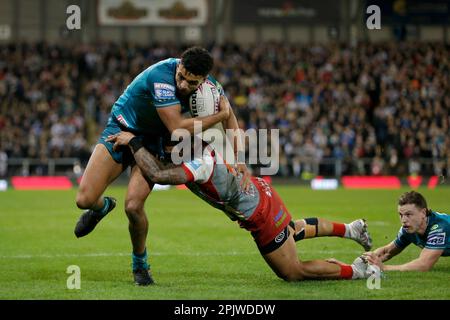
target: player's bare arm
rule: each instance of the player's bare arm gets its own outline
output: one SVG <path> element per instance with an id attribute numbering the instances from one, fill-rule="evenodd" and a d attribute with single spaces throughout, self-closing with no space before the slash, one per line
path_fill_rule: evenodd
<path id="1" fill-rule="evenodd" d="M 419 257 L 407 263 L 400 265 L 384 265 L 381 260 L 381 258 L 372 254 L 372 255 L 365 254 L 369 263 L 376 265 L 383 271 L 420 271 L 425 272 L 431 270 L 434 265 L 442 254 L 444 250 L 439 250 L 423 248 Z"/>
<path id="2" fill-rule="evenodd" d="M 389 260 L 403 251 L 403 248 L 397 247 L 393 241 L 388 244 L 373 251 L 373 255 L 374 255 L 380 258 L 382 262 L 388 261 Z M 366 253 L 369 254 L 371 253 Z"/>
<path id="3" fill-rule="evenodd" d="M 114 142 L 113 150 L 114 150 L 121 146 L 129 146 L 133 154 L 137 164 L 146 177 L 155 183 L 162 184 L 176 185 L 188 182 L 188 178 L 184 170 L 181 166 L 175 166 L 164 169 L 164 165 L 142 146 L 138 147 L 130 145 L 131 140 L 136 137 L 132 133 L 123 131 L 115 135 L 108 137 L 107 141 Z"/>
<path id="4" fill-rule="evenodd" d="M 219 105 L 219 112 L 215 114 L 208 116 L 204 117 L 188 118 L 184 118 L 181 114 L 181 107 L 179 104 L 163 108 L 157 109 L 158 114 L 164 124 L 171 133 L 177 129 L 187 129 L 192 135 L 194 132 L 194 121 L 200 121 L 202 125 L 202 130 L 205 130 L 220 122 L 224 121 L 228 119 L 230 115 L 230 108 L 228 103 L 227 105 L 222 99 Z"/>

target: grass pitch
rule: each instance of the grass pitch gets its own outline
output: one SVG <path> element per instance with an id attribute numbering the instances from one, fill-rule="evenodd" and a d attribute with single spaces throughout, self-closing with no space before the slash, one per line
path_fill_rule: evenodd
<path id="1" fill-rule="evenodd" d="M 259 254 L 250 234 L 231 221 L 221 212 L 211 207 L 186 190 L 172 190 L 152 193 L 146 204 L 150 224 L 147 245 L 154 278 L 157 284 L 149 287 L 137 287 L 132 283 L 131 266 L 131 244 L 128 232 L 128 222 L 123 210 L 125 187 L 110 187 L 106 193 L 118 198 L 118 206 L 99 224 L 94 232 L 84 238 L 78 239 L 72 233 L 81 211 L 77 209 L 74 202 L 76 191 L 8 191 L 0 193 L 0 299 L 232 299 L 407 299 L 450 299 L 450 258 L 441 258 L 433 270 L 427 273 L 411 272 L 407 273 L 391 272 L 381 282 L 381 290 L 368 290 L 365 280 L 351 281 L 306 281 L 298 283 L 287 283 L 276 277 Z M 361 217 L 367 218 L 375 247 L 383 245 L 394 239 L 400 225 L 396 209 L 397 197 L 405 190 L 357 190 L 315 191 L 301 187 L 275 187 L 295 219 L 316 216 L 336 221 L 348 222 Z M 299 257 L 304 260 L 334 257 L 349 263 L 363 251 L 354 241 L 336 238 L 321 238 L 302 241 L 297 244 Z M 442 187 L 435 190 L 419 189 L 426 197 L 431 208 L 441 212 L 450 212 L 450 188 Z M 75 264 L 81 269 L 81 290 L 67 289 L 67 267 Z M 403 263 L 418 256 L 420 249 L 412 245 L 388 263 Z"/>

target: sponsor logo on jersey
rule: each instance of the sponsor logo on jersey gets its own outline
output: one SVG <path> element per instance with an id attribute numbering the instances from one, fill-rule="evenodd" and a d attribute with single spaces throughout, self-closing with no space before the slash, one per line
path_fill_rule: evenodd
<path id="1" fill-rule="evenodd" d="M 430 230 L 432 231 L 438 228 L 439 226 L 440 225 L 436 224 L 432 226 Z"/>
<path id="2" fill-rule="evenodd" d="M 434 230 L 429 232 L 429 235 L 440 232 L 443 232 L 443 229 L 441 228 L 437 229 Z"/>
<path id="3" fill-rule="evenodd" d="M 276 243 L 279 243 L 284 239 L 285 235 L 285 230 L 282 231 L 277 235 L 275 239 L 274 239 Z"/>
<path id="4" fill-rule="evenodd" d="M 281 208 L 277 215 L 274 218 L 275 226 L 278 227 L 282 224 L 286 217 L 286 212 L 284 212 L 283 208 Z"/>
<path id="5" fill-rule="evenodd" d="M 172 85 L 164 83 L 154 83 L 155 97 L 159 99 L 171 99 L 175 98 L 175 87 Z"/>
<path id="6" fill-rule="evenodd" d="M 445 235 L 447 235 L 443 232 L 441 233 L 434 234 L 428 237 L 427 241 L 427 245 L 444 245 L 445 243 Z"/>
<path id="7" fill-rule="evenodd" d="M 172 85 L 165 83 L 154 83 L 154 86 L 155 90 L 158 89 L 168 90 L 171 91 L 175 91 L 175 87 Z"/>
<path id="8" fill-rule="evenodd" d="M 274 220 L 276 222 L 280 219 L 283 213 L 283 210 L 282 207 L 275 217 Z"/>
<path id="9" fill-rule="evenodd" d="M 117 116 L 117 119 L 120 123 L 126 127 L 130 127 L 129 126 L 127 122 L 122 115 L 123 114 L 121 114 Z"/>

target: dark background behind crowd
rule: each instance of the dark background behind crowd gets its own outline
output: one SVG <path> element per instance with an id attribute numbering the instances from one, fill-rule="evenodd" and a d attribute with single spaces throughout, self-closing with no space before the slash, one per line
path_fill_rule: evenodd
<path id="1" fill-rule="evenodd" d="M 208 47 L 215 60 L 213 75 L 223 86 L 243 129 L 280 129 L 280 170 L 278 175 L 298 177 L 305 174 L 338 175 L 344 174 L 365 175 L 441 175 L 450 169 L 450 45 L 420 42 L 373 44 L 361 43 L 353 47 L 341 44 L 302 46 L 268 42 L 263 44 L 248 46 L 229 44 Z M 143 47 L 129 44 L 118 45 L 110 43 L 53 45 L 24 43 L 20 44 L 0 45 L 0 176 L 7 176 L 7 169 L 2 169 L 7 158 L 37 158 L 44 164 L 50 158 L 79 158 L 82 166 L 86 164 L 94 145 L 108 118 L 111 106 L 136 75 L 153 63 L 168 57 L 178 57 L 185 47 L 168 44 Z"/>

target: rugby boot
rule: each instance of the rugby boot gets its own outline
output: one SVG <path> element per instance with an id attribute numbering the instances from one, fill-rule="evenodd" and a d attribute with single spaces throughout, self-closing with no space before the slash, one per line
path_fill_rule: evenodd
<path id="1" fill-rule="evenodd" d="M 101 212 L 90 209 L 85 211 L 80 217 L 75 227 L 74 232 L 77 238 L 83 237 L 91 232 L 96 226 L 100 221 L 102 219 L 111 211 L 115 208 L 116 204 L 116 199 L 111 197 L 105 197 L 105 201 L 109 202 L 106 211 L 103 215 Z"/>

